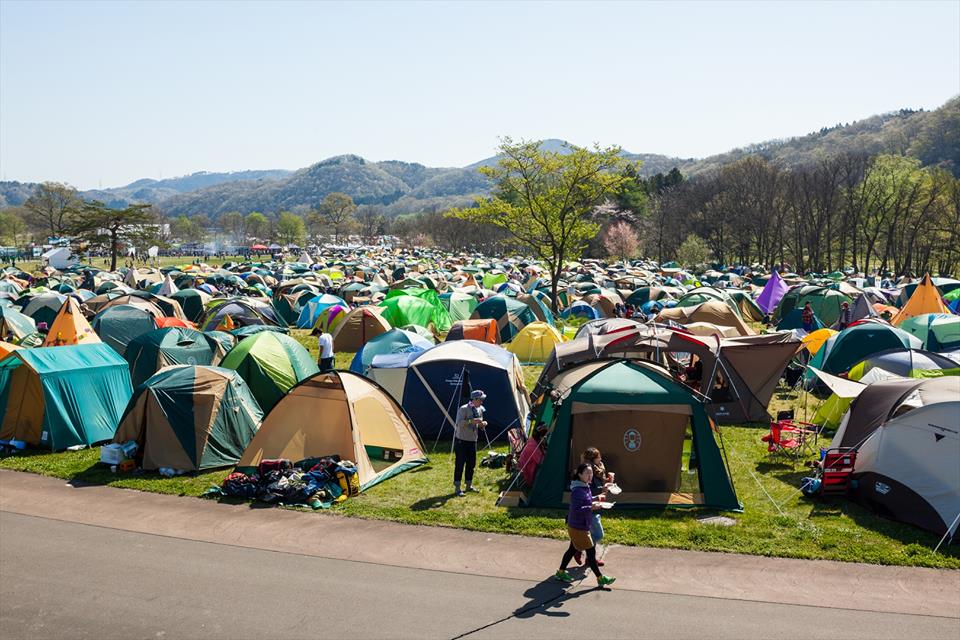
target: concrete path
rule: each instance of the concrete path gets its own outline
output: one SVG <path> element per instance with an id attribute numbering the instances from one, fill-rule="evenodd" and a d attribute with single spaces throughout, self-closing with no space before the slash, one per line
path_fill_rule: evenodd
<path id="1" fill-rule="evenodd" d="M 592 577 L 566 590 L 548 579 L 566 545 L 558 541 L 403 525 L 159 495 L 101 487 L 73 487 L 59 480 L 0 470 L 0 638 L 85 637 L 170 637 L 237 638 L 298 634 L 368 637 L 576 637 L 632 638 L 649 637 L 960 638 L 960 572 L 645 549 L 612 547 L 606 557 L 608 568 L 619 579 L 611 591 L 595 590 Z"/>

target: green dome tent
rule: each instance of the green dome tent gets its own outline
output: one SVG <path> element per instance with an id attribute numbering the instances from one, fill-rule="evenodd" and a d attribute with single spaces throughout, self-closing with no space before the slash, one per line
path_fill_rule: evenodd
<path id="1" fill-rule="evenodd" d="M 126 410 L 117 429 L 114 442 L 121 443 L 133 440 L 139 445 L 137 455 L 144 469 L 172 468 L 181 471 L 195 471 L 235 465 L 258 430 L 263 414 L 245 382 L 236 371 L 217 367 L 181 365 L 167 368 L 154 375 L 138 388 Z"/>
<path id="2" fill-rule="evenodd" d="M 524 326 L 538 320 L 529 306 L 513 298 L 502 295 L 498 295 L 489 298 L 479 304 L 470 319 L 494 319 L 497 323 L 501 343 L 508 343 Z"/>
<path id="3" fill-rule="evenodd" d="M 216 365 L 221 361 L 226 351 L 216 339 L 196 330 L 174 327 L 153 330 L 135 338 L 128 344 L 124 355 L 130 366 L 132 384 L 136 388 L 164 367 L 174 365 Z"/>
<path id="4" fill-rule="evenodd" d="M 537 472 L 527 500 L 529 506 L 562 508 L 568 490 L 570 473 L 587 447 L 596 446 L 602 451 L 606 465 L 617 472 L 617 482 L 624 492 L 617 497 L 617 506 L 701 506 L 730 510 L 741 510 L 731 479 L 704 407 L 689 390 L 672 380 L 666 372 L 653 365 L 621 360 L 605 360 L 587 363 L 563 372 L 550 381 L 559 394 L 546 394 L 544 404 L 534 410 L 541 420 L 550 426 L 546 456 Z"/>
<path id="5" fill-rule="evenodd" d="M 458 291 L 452 291 L 440 295 L 439 299 L 448 313 L 452 322 L 460 321 L 469 319 L 479 303 L 474 296 L 464 292 Z"/>
<path id="6" fill-rule="evenodd" d="M 228 353 L 221 363 L 222 367 L 237 370 L 247 383 L 262 409 L 267 412 L 278 402 L 289 389 L 302 380 L 318 372 L 319 368 L 306 349 L 293 338 L 281 333 L 267 331 L 255 334 L 242 340 Z"/>
<path id="7" fill-rule="evenodd" d="M 429 300 L 413 295 L 405 295 L 399 292 L 390 292 L 392 293 L 377 305 L 383 309 L 382 317 L 394 327 L 398 327 L 413 324 L 425 327 L 433 326 L 439 334 L 450 329 L 452 323 L 449 315 L 438 300 L 435 307 Z"/>

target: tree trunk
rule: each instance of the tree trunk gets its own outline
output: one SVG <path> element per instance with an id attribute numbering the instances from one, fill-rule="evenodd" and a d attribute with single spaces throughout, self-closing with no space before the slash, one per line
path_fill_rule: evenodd
<path id="1" fill-rule="evenodd" d="M 118 239 L 117 233 L 113 230 L 111 233 L 111 271 L 116 271 L 117 267 Z"/>

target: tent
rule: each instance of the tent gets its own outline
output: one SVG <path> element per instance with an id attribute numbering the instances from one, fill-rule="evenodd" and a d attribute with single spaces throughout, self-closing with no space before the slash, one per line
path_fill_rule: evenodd
<path id="1" fill-rule="evenodd" d="M 624 490 L 616 499 L 617 506 L 703 506 L 720 509 L 737 510 L 741 509 L 705 409 L 688 389 L 673 381 L 667 372 L 652 364 L 614 360 L 591 362 L 563 372 L 551 381 L 551 391 L 537 410 L 538 419 L 549 426 L 547 451 L 526 501 L 529 506 L 561 508 L 568 500 L 569 477 L 582 452 L 591 445 L 599 448 L 608 467 L 617 471 L 617 484 Z"/>
<path id="2" fill-rule="evenodd" d="M 811 355 L 815 355 L 824 345 L 829 339 L 838 333 L 835 329 L 824 328 L 813 331 L 802 338 L 802 343 Z"/>
<path id="3" fill-rule="evenodd" d="M 891 324 L 898 326 L 907 319 L 918 315 L 931 313 L 944 314 L 950 313 L 949 309 L 943 301 L 940 292 L 932 282 L 930 276 L 926 274 L 909 299 L 891 320 Z"/>
<path id="4" fill-rule="evenodd" d="M 527 305 L 513 298 L 502 295 L 497 295 L 489 298 L 480 303 L 471 315 L 471 319 L 494 319 L 497 323 L 501 343 L 509 342 L 525 325 L 536 321 L 536 317 Z"/>
<path id="5" fill-rule="evenodd" d="M 30 317 L 37 323 L 45 323 L 49 326 L 53 321 L 59 312 L 68 297 L 58 293 L 47 292 L 36 295 L 28 299 L 22 310 L 23 314 Z"/>
<path id="6" fill-rule="evenodd" d="M 329 294 L 321 294 L 309 297 L 303 305 L 296 320 L 296 327 L 303 329 L 311 329 L 315 327 L 322 312 L 331 307 L 338 305 L 349 311 L 349 305 L 340 297 Z"/>
<path id="7" fill-rule="evenodd" d="M 523 364 L 534 363 L 545 363 L 556 345 L 565 341 L 563 336 L 551 325 L 545 322 L 535 322 L 525 326 L 506 347 L 508 351 L 512 352 Z"/>
<path id="8" fill-rule="evenodd" d="M 139 386 L 121 418 L 113 442 L 122 443 L 132 440 L 138 443 L 137 455 L 143 469 L 171 468 L 180 471 L 197 471 L 233 465 L 237 462 L 256 433 L 262 418 L 262 411 L 244 381 L 236 371 L 217 367 L 180 365 L 165 368 Z"/>
<path id="9" fill-rule="evenodd" d="M 332 334 L 335 350 L 343 352 L 356 352 L 371 339 L 392 329 L 389 323 L 383 316 L 383 308 L 377 307 L 362 306 L 354 309 L 345 315 L 342 321 L 338 323 Z"/>
<path id="10" fill-rule="evenodd" d="M 240 470 L 254 470 L 261 460 L 283 458 L 298 462 L 312 458 L 334 455 L 356 463 L 362 491 L 397 474 L 428 462 L 421 443 L 408 417 L 396 401 L 374 382 L 351 372 L 338 371 L 316 374 L 300 382 L 266 415 L 259 431 L 247 448 L 237 466 Z"/>
<path id="11" fill-rule="evenodd" d="M 418 352 L 431 348 L 435 344 L 415 333 L 399 329 L 393 329 L 370 340 L 357 352 L 350 365 L 350 371 L 360 374 L 365 375 L 375 356 L 384 354 Z"/>
<path id="12" fill-rule="evenodd" d="M 848 327 L 827 341 L 820 368 L 829 373 L 837 374 L 846 372 L 854 365 L 871 355 L 888 349 L 903 348 L 919 349 L 923 346 L 920 340 L 906 332 L 881 322 L 865 322 Z"/>
<path id="13" fill-rule="evenodd" d="M 790 311 L 780 319 L 776 326 L 777 331 L 793 330 L 803 331 L 802 308 L 797 308 Z M 814 313 L 811 335 L 815 334 L 826 328 L 823 322 Z"/>
<path id="14" fill-rule="evenodd" d="M 929 530 L 938 535 L 955 534 L 960 511 L 960 435 L 957 428 L 957 418 L 960 414 L 960 395 L 955 395 L 953 399 L 930 403 L 885 421 L 860 444 L 851 485 L 854 498 L 882 515 Z"/>
<path id="15" fill-rule="evenodd" d="M 474 320 L 461 320 L 454 323 L 446 337 L 446 341 L 469 339 L 485 342 L 492 344 L 499 344 L 500 335 L 498 331 L 496 321 L 492 319 L 476 319 Z"/>
<path id="16" fill-rule="evenodd" d="M 919 407 L 937 403 L 953 401 L 960 397 L 960 377 L 941 377 L 929 379 L 894 379 L 878 381 L 866 386 L 851 404 L 830 444 L 832 448 L 848 448 L 858 446 L 880 426 L 895 417 Z"/>
<path id="17" fill-rule="evenodd" d="M 195 330 L 182 328 L 162 328 L 153 330 L 136 337 L 127 344 L 124 355 L 129 364 L 133 386 L 137 387 L 164 367 L 175 365 L 219 365 L 227 350 L 213 337 Z"/>
<path id="18" fill-rule="evenodd" d="M 452 322 L 455 322 L 469 319 L 475 309 L 479 304 L 476 298 L 468 293 L 459 291 L 452 291 L 440 295 L 439 299 L 447 311 Z"/>
<path id="19" fill-rule="evenodd" d="M 83 314 L 77 301 L 72 297 L 68 297 L 64 303 L 49 329 L 43 344 L 43 347 L 98 343 L 101 341 Z"/>
<path id="20" fill-rule="evenodd" d="M 31 334 L 36 332 L 36 323 L 32 318 L 22 313 L 11 305 L 7 307 L 0 307 L 0 339 L 7 341 L 18 341 Z"/>
<path id="21" fill-rule="evenodd" d="M 924 350 L 907 348 L 895 348 L 872 354 L 864 360 L 851 367 L 847 375 L 849 380 L 861 380 L 866 374 L 875 369 L 879 368 L 897 376 L 914 378 L 935 377 L 946 375 L 960 375 L 960 363 L 946 356 Z"/>
<path id="22" fill-rule="evenodd" d="M 195 289 L 181 289 L 170 296 L 172 300 L 177 301 L 180 305 L 186 318 L 193 322 L 198 322 L 201 320 L 205 306 L 211 299 L 210 295 L 202 291 Z"/>
<path id="23" fill-rule="evenodd" d="M 441 306 L 435 307 L 428 300 L 412 295 L 397 295 L 388 297 L 379 303 L 382 317 L 394 327 L 398 327 L 413 324 L 428 328 L 432 327 L 438 332 L 447 331 L 451 325 L 449 315 Z"/>
<path id="24" fill-rule="evenodd" d="M 237 326 L 260 325 L 286 326 L 270 302 L 248 297 L 219 300 L 215 299 L 208 307 L 201 323 L 204 330 L 215 330 L 221 327 L 233 328 Z"/>
<path id="25" fill-rule="evenodd" d="M 695 322 L 706 322 L 722 326 L 734 327 L 741 336 L 755 335 L 754 331 L 748 327 L 736 312 L 725 302 L 712 300 L 690 307 L 676 307 L 662 310 L 655 319 L 658 322 L 674 321 L 683 324 Z"/>
<path id="26" fill-rule="evenodd" d="M 288 390 L 300 381 L 319 371 L 317 364 L 303 346 L 293 338 L 281 333 L 267 331 L 255 334 L 242 340 L 228 352 L 221 362 L 222 367 L 238 371 L 248 385 L 261 408 L 268 412 Z"/>
<path id="27" fill-rule="evenodd" d="M 0 362 L 0 406 L 3 410 L 0 425 L 0 440 L 18 439 L 32 445 L 57 451 L 76 445 L 92 445 L 112 438 L 121 415 L 132 393 L 129 372 L 126 362 L 105 344 L 81 344 L 69 346 L 15 350 Z"/>
<path id="28" fill-rule="evenodd" d="M 124 356 L 127 346 L 133 339 L 156 329 L 155 317 L 148 312 L 136 306 L 124 304 L 107 307 L 94 317 L 91 324 L 93 329 L 103 342 L 116 350 L 119 355 Z"/>
<path id="29" fill-rule="evenodd" d="M 334 304 L 320 311 L 314 324 L 312 333 L 317 335 L 324 332 L 332 334 L 343 321 L 351 310 L 349 305 Z"/>
<path id="30" fill-rule="evenodd" d="M 758 307 L 766 314 L 773 312 L 784 295 L 789 290 L 789 286 L 782 280 L 778 272 L 774 271 L 771 275 L 760 294 L 756 300 Z"/>
<path id="31" fill-rule="evenodd" d="M 840 292 L 826 287 L 805 284 L 790 289 L 783 297 L 774 312 L 774 320 L 778 322 L 787 316 L 794 309 L 802 310 L 808 301 L 817 318 L 826 326 L 833 326 L 840 317 L 842 302 L 852 303 L 852 299 Z"/>
<path id="32" fill-rule="evenodd" d="M 899 328 L 915 336 L 921 340 L 925 349 L 936 352 L 960 349 L 960 317 L 951 314 L 937 313 L 928 313 L 913 316 L 904 320 L 899 324 Z"/>
<path id="33" fill-rule="evenodd" d="M 466 402 L 471 389 L 482 389 L 490 398 L 485 416 L 488 423 L 487 434 L 490 438 L 505 439 L 505 430 L 511 427 L 524 428 L 529 406 L 522 371 L 515 355 L 498 346 L 471 340 L 459 340 L 440 344 L 417 355 L 409 364 L 403 393 L 402 405 L 411 417 L 422 437 L 429 438 L 437 437 L 442 433 L 452 437 L 454 421 L 458 407 Z"/>
<path id="34" fill-rule="evenodd" d="M 407 376 L 407 371 L 411 363 L 420 353 L 420 351 L 375 355 L 365 375 L 374 381 L 390 394 L 398 403 L 402 403 Z"/>

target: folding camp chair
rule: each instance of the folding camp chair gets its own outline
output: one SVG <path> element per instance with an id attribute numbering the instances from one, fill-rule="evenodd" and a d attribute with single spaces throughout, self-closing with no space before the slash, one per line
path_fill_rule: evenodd
<path id="1" fill-rule="evenodd" d="M 854 470 L 857 456 L 857 450 L 848 448 L 836 448 L 825 451 L 821 466 L 821 477 L 820 494 L 825 495 L 835 495 L 847 493 Z"/>
<path id="2" fill-rule="evenodd" d="M 778 421 L 771 421 L 769 433 L 762 437 L 761 441 L 767 443 L 768 453 L 772 456 L 784 455 L 794 458 L 798 457 L 802 445 L 798 439 L 794 437 L 795 433 L 790 427 L 785 427 Z"/>
<path id="3" fill-rule="evenodd" d="M 506 468 L 508 472 L 513 472 L 518 461 L 521 453 L 526 443 L 526 438 L 522 430 L 518 427 L 513 427 L 507 430 L 507 436 L 510 447 L 510 451 L 506 463 Z"/>
<path id="4" fill-rule="evenodd" d="M 781 411 L 777 412 L 776 423 L 780 424 L 781 431 L 787 431 L 798 442 L 799 446 L 798 453 L 813 453 L 817 447 L 820 429 L 817 425 L 808 422 L 800 421 L 794 419 L 794 410 Z"/>

